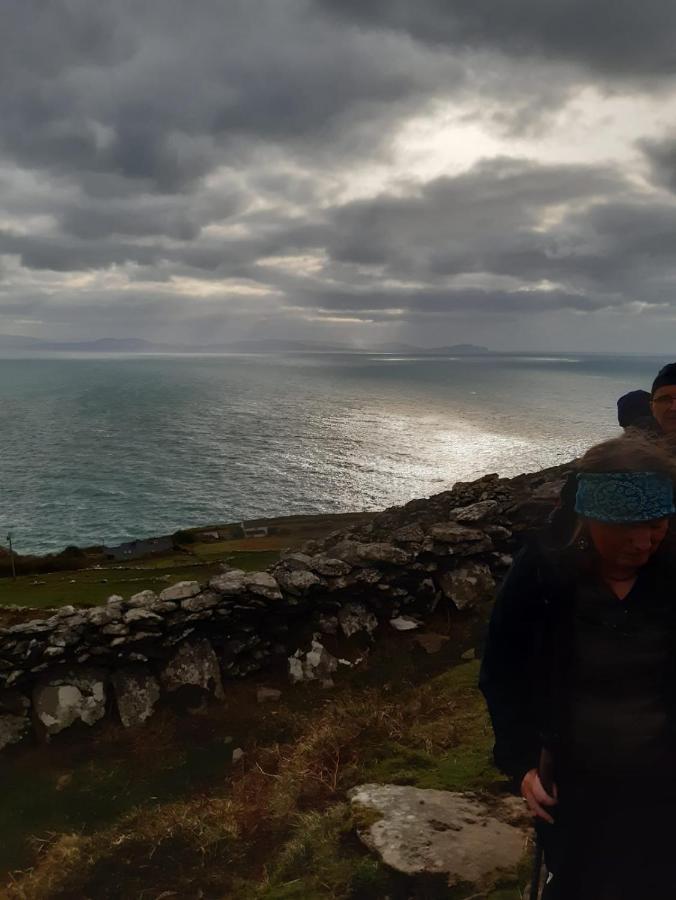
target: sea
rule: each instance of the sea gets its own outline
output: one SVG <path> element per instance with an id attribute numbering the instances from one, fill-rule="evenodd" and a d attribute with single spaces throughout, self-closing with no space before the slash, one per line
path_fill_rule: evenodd
<path id="1" fill-rule="evenodd" d="M 598 355 L 482 355 L 457 357 L 351 353 L 276 355 L 0 358 L 0 545 L 11 532 L 15 549 L 22 553 L 54 552 L 68 545 L 114 544 L 194 526 L 290 514 L 376 510 L 446 490 L 456 483 L 494 472 L 508 476 L 569 461 L 595 442 L 617 434 L 616 399 L 626 391 L 648 386 L 666 358 Z"/>

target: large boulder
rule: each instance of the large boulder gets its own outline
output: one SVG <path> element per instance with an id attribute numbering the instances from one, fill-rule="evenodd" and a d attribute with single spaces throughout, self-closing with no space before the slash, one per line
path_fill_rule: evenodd
<path id="1" fill-rule="evenodd" d="M 468 562 L 459 568 L 446 573 L 441 578 L 441 587 L 446 597 L 450 599 L 459 610 L 472 609 L 480 603 L 492 599 L 495 591 L 495 583 L 490 570 L 488 566 L 482 563 L 474 562 Z"/>
<path id="2" fill-rule="evenodd" d="M 395 785 L 366 784 L 351 790 L 349 796 L 357 817 L 369 822 L 359 829 L 359 836 L 363 843 L 389 867 L 409 877 L 429 878 L 442 876 L 450 888 L 473 887 L 472 895 L 478 896 L 506 879 L 516 879 L 518 868 L 527 847 L 530 824 L 518 799 L 512 796 L 499 802 L 493 798 L 490 805 L 473 795 Z"/>
<path id="3" fill-rule="evenodd" d="M 112 682 L 116 697 L 118 710 L 122 724 L 126 727 L 133 727 L 144 723 L 152 714 L 160 695 L 160 687 L 156 678 L 151 674 L 141 669 L 127 668 L 118 670 L 112 677 Z"/>
<path id="4" fill-rule="evenodd" d="M 218 659 L 209 641 L 205 639 L 198 639 L 182 643 L 164 669 L 161 675 L 162 686 L 169 692 L 175 692 L 186 686 L 197 688 L 206 693 L 210 693 L 220 699 L 224 696 Z"/>
<path id="5" fill-rule="evenodd" d="M 104 717 L 106 709 L 106 695 L 103 678 L 99 672 L 83 668 L 72 672 L 67 672 L 50 678 L 38 684 L 33 691 L 33 706 L 36 717 L 44 734 L 47 738 L 62 731 L 79 721 L 90 726 Z"/>

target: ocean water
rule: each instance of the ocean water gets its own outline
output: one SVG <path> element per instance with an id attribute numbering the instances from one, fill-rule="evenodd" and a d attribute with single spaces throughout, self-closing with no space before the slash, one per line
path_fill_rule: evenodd
<path id="1" fill-rule="evenodd" d="M 18 552 L 44 552 L 62 549 L 67 544 L 115 543 L 195 525 L 285 514 L 377 509 L 448 489 L 456 480 L 468 480 L 492 471 L 508 475 L 565 462 L 594 442 L 618 433 L 615 405 L 618 395 L 637 387 L 647 387 L 665 359 L 638 357 L 491 356 L 451 358 L 344 354 L 296 355 L 0 359 L 0 434 L 1 464 L 0 543 L 10 529 Z"/>

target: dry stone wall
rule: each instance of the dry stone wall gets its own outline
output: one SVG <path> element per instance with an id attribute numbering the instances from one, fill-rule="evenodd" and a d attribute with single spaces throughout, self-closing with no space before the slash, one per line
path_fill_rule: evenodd
<path id="1" fill-rule="evenodd" d="M 323 635 L 339 633 L 349 638 L 361 632 L 376 640 L 380 628 L 412 628 L 444 602 L 461 612 L 493 596 L 496 581 L 503 576 L 525 531 L 543 525 L 556 501 L 566 469 L 562 467 L 507 480 L 491 475 L 472 483 L 457 483 L 452 490 L 381 513 L 369 524 L 306 543 L 299 551 L 287 552 L 269 571 L 250 573 L 228 568 L 205 584 L 184 581 L 161 592 L 143 591 L 128 600 L 113 595 L 105 605 L 84 610 L 66 606 L 47 619 L 36 619 L 0 630 L 0 749 L 32 735 L 44 741 L 76 724 L 92 725 L 111 714 L 128 727 L 140 726 L 151 717 L 158 702 L 171 698 L 190 708 L 224 696 L 229 680 L 284 662 L 292 682 L 317 679 L 329 683 L 339 664 L 322 644 Z"/>

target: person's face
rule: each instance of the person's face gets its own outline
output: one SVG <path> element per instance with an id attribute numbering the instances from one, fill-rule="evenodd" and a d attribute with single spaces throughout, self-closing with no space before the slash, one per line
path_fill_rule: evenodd
<path id="1" fill-rule="evenodd" d="M 653 416 L 665 433 L 676 433 L 676 385 L 666 385 L 657 389 L 651 399 L 651 408 Z"/>
<path id="2" fill-rule="evenodd" d="M 590 519 L 586 520 L 591 541 L 602 560 L 610 566 L 634 568 L 645 565 L 661 544 L 668 530 L 669 521 L 666 517 L 646 522 L 621 524 L 605 523 Z"/>

